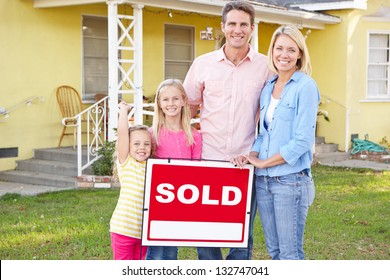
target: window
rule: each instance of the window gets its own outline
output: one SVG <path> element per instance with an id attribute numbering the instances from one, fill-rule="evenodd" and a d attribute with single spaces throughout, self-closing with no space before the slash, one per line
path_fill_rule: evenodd
<path id="1" fill-rule="evenodd" d="M 390 88 L 389 84 L 390 78 L 389 67 L 390 37 L 390 33 L 370 33 L 369 36 L 368 56 L 367 87 L 367 99 L 390 99 Z"/>
<path id="2" fill-rule="evenodd" d="M 83 16 L 83 23 L 82 27 L 83 33 L 83 92 L 82 97 L 83 101 L 94 101 L 95 94 L 100 93 L 108 93 L 108 27 L 107 18 L 87 16 Z"/>
<path id="3" fill-rule="evenodd" d="M 190 66 L 194 58 L 194 28 L 192 27 L 181 26 L 171 25 L 165 25 L 165 59 L 164 63 L 165 69 L 165 79 L 172 78 L 181 79 L 179 80 L 183 81 Z"/>

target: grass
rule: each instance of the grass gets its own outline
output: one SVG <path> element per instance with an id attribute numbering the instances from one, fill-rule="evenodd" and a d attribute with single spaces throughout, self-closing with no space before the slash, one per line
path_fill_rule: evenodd
<path id="1" fill-rule="evenodd" d="M 112 259 L 109 234 L 109 222 L 119 194 L 118 190 L 108 189 L 76 190 L 56 192 L 24 197 L 14 194 L 8 194 L 0 197 L 0 259 L 21 260 L 108 260 Z M 316 186 L 316 198 L 309 212 L 305 235 L 305 250 L 307 259 L 324 260 L 390 260 L 390 172 L 376 172 L 364 169 L 350 169 L 313 166 L 313 174 Z M 258 214 L 255 223 L 255 237 L 253 259 L 268 259 Z M 179 259 L 197 259 L 196 250 L 192 248 L 179 248 Z M 224 256 L 228 249 L 223 249 Z"/>

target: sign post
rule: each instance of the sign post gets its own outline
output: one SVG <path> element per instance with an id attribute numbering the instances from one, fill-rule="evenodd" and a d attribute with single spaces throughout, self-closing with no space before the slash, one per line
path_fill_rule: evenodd
<path id="1" fill-rule="evenodd" d="M 253 166 L 248 165 L 243 169 L 235 167 L 229 162 L 156 159 L 148 159 L 145 186 L 142 244 L 146 246 L 184 246 L 207 247 L 247 247 L 249 230 L 251 195 L 253 179 Z"/>

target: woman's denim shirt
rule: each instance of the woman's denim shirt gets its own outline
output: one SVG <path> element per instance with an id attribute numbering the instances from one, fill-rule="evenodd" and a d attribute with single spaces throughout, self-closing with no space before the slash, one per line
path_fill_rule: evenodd
<path id="1" fill-rule="evenodd" d="M 259 153 L 258 159 L 266 159 L 278 153 L 279 153 L 287 163 L 264 169 L 256 169 L 256 175 L 261 176 L 261 175 L 273 177 L 281 176 L 306 170 L 311 177 L 310 169 L 313 158 L 313 149 L 315 141 L 315 131 L 318 107 L 320 99 L 320 95 L 315 81 L 309 76 L 302 72 L 296 71 L 291 78 L 285 85 L 281 98 L 275 109 L 271 125 L 267 128 L 265 122 L 265 115 L 269 105 L 272 93 L 277 76 L 270 79 L 262 91 L 260 99 L 260 113 L 259 134 L 251 150 Z"/>

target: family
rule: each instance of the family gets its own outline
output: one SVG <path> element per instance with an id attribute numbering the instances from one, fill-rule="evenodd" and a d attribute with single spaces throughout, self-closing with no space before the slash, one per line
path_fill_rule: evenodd
<path id="1" fill-rule="evenodd" d="M 141 232 L 144 184 L 146 161 L 151 156 L 158 158 L 198 159 L 230 161 L 239 168 L 251 163 L 256 169 L 253 189 L 249 243 L 248 248 L 230 248 L 226 259 L 247 260 L 252 259 L 253 231 L 253 222 L 258 211 L 264 233 L 268 254 L 273 260 L 292 259 L 304 259 L 304 231 L 308 210 L 314 199 L 315 191 L 311 171 L 317 111 L 320 97 L 316 83 L 311 77 L 310 59 L 304 36 L 297 27 L 290 25 L 281 26 L 273 33 L 267 56 L 257 53 L 249 43 L 254 27 L 255 10 L 249 2 L 241 0 L 228 2 L 223 8 L 221 26 L 226 42 L 220 49 L 203 55 L 194 60 L 183 83 L 175 79 L 165 80 L 157 87 L 153 123 L 151 128 L 142 125 L 128 126 L 128 114 L 131 107 L 123 101 L 119 104 L 119 114 L 116 164 L 121 187 L 119 198 L 110 222 L 111 245 L 114 259 L 131 260 L 141 259 L 160 260 L 176 260 L 179 248 L 170 246 L 141 247 Z M 220 247 L 198 247 L 197 251 L 199 260 L 223 260 Z M 201 133 L 190 125 L 191 118 L 197 114 L 199 109 Z"/>

